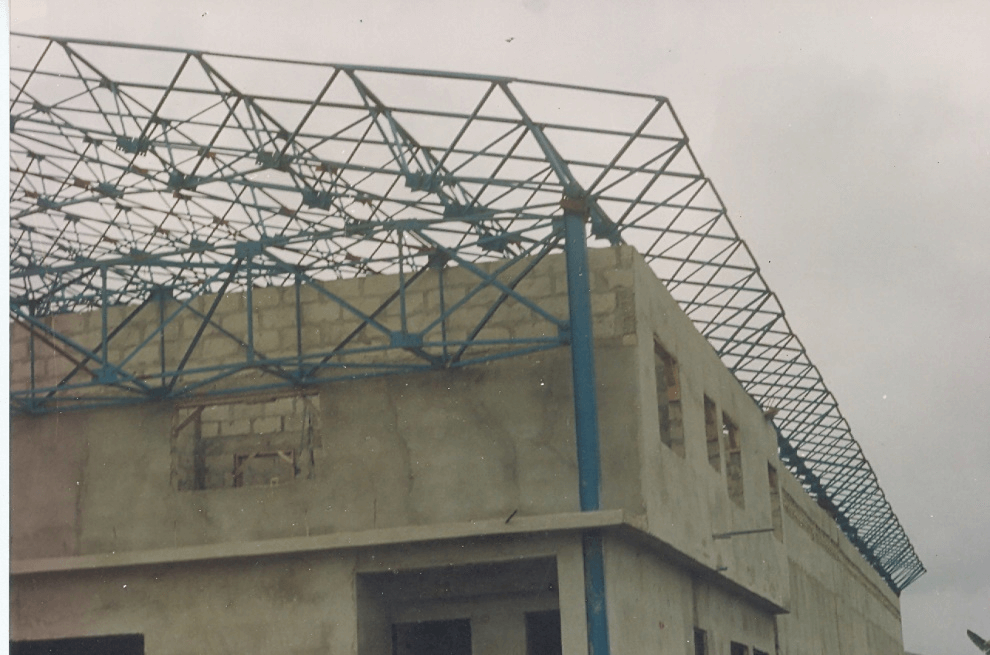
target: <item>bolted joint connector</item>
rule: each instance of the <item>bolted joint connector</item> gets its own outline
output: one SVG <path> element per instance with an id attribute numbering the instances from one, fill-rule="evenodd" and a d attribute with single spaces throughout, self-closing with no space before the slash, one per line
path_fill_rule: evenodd
<path id="1" fill-rule="evenodd" d="M 560 202 L 560 207 L 566 212 L 585 218 L 589 216 L 589 210 L 587 200 L 582 197 L 564 196 Z"/>

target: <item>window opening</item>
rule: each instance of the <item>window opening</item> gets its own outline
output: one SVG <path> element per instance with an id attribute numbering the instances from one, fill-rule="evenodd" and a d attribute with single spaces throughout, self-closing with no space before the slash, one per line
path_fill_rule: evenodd
<path id="1" fill-rule="evenodd" d="M 730 655 L 749 655 L 749 649 L 746 645 L 736 642 L 730 642 Z"/>
<path id="2" fill-rule="evenodd" d="M 522 652 L 524 638 L 528 655 L 560 655 L 562 651 L 556 559 L 551 556 L 531 559 L 478 563 L 417 569 L 379 571 L 358 573 L 356 584 L 358 655 L 468 655 L 471 651 L 472 622 L 480 611 L 488 633 L 512 630 Z M 451 645 L 451 650 L 433 650 L 444 644 Z"/>
<path id="3" fill-rule="evenodd" d="M 705 395 L 704 401 L 707 453 L 709 463 L 715 471 L 721 472 L 721 449 L 720 436 L 717 425 L 717 412 L 715 403 Z"/>
<path id="4" fill-rule="evenodd" d="M 768 655 L 768 653 L 764 651 L 754 648 L 753 651 L 753 655 Z"/>
<path id="5" fill-rule="evenodd" d="M 177 406 L 173 418 L 172 443 L 173 449 L 173 481 L 177 490 L 195 490 L 283 485 L 298 478 L 312 478 L 314 465 L 314 452 L 321 444 L 319 425 L 319 396 L 315 394 L 295 395 L 261 395 L 185 403 Z"/>
<path id="6" fill-rule="evenodd" d="M 429 621 L 410 623 L 397 623 L 392 626 L 392 655 L 471 655 L 471 632 L 469 619 L 456 619 L 454 620 Z"/>
<path id="7" fill-rule="evenodd" d="M 703 630 L 698 628 L 694 628 L 694 655 L 708 655 L 707 642 L 707 633 Z"/>
<path id="8" fill-rule="evenodd" d="M 722 413 L 722 436 L 727 448 L 726 477 L 728 493 L 731 499 L 740 507 L 744 507 L 744 492 L 742 462 L 742 456 L 739 429 L 727 414 Z"/>
<path id="9" fill-rule="evenodd" d="M 233 487 L 265 485 L 276 486 L 281 482 L 294 478 L 298 472 L 296 464 L 295 452 L 291 450 L 285 451 L 280 450 L 269 452 L 255 452 L 247 454 L 238 454 L 234 456 L 233 481 Z"/>
<path id="10" fill-rule="evenodd" d="M 526 629 L 527 655 L 562 655 L 561 623 L 559 610 L 550 610 L 548 611 L 525 613 Z"/>
<path id="11" fill-rule="evenodd" d="M 783 532 L 782 511 L 778 476 L 776 468 L 772 465 L 768 463 L 768 477 L 772 525 L 775 538 L 779 541 L 783 541 Z"/>
<path id="12" fill-rule="evenodd" d="M 684 457 L 684 433 L 678 363 L 655 339 L 654 343 L 657 398 L 661 441 L 679 455 Z"/>

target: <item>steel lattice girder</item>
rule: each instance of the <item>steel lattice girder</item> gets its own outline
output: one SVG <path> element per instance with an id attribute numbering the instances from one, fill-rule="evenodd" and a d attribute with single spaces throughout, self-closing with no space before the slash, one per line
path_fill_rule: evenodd
<path id="1" fill-rule="evenodd" d="M 57 385 L 11 392 L 12 406 L 27 411 L 171 397 L 202 390 L 217 380 L 260 369 L 287 385 L 310 379 L 449 367 L 566 344 L 568 322 L 500 280 L 485 263 L 504 260 L 518 282 L 535 261 L 560 247 L 562 196 L 588 212 L 592 245 L 628 243 L 636 247 L 733 373 L 760 405 L 776 408 L 781 458 L 828 509 L 851 540 L 897 593 L 925 572 L 838 407 L 697 161 L 674 111 L 665 97 L 485 76 L 254 58 L 184 50 L 12 34 L 11 47 L 11 319 L 37 342 L 65 356 L 74 366 Z M 357 320 L 356 328 L 333 348 L 314 354 L 300 350 L 295 358 L 268 359 L 251 341 L 252 303 L 248 301 L 248 338 L 239 340 L 243 361 L 195 372 L 180 365 L 159 371 L 155 385 L 128 370 L 129 358 L 110 362 L 107 345 L 136 311 L 159 311 L 161 327 L 130 352 L 151 347 L 177 317 L 192 315 L 202 323 L 189 338 L 189 353 L 206 328 L 224 330 L 212 317 L 220 294 L 269 286 L 295 289 L 296 309 L 301 291 L 328 294 L 319 282 L 371 274 L 399 274 L 400 286 L 378 309 L 359 309 L 341 298 L 328 298 Z M 441 307 L 427 329 L 408 330 L 404 294 L 425 270 L 441 275 L 448 261 L 475 275 L 475 293 L 495 289 L 490 310 L 469 334 L 456 341 L 444 333 L 445 318 L 461 306 Z M 484 324 L 508 298 L 545 319 L 547 334 L 527 339 L 482 340 Z M 95 311 L 102 322 L 102 340 L 95 347 L 75 342 L 46 316 Z M 361 349 L 353 338 L 364 330 L 383 335 L 384 342 Z M 378 360 L 345 369 L 348 355 L 383 352 Z M 397 305 L 397 321 L 387 325 L 378 316 Z"/>

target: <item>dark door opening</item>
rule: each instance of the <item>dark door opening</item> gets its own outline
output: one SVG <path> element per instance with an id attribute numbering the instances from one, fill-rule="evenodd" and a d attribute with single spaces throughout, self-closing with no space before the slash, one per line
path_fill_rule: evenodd
<path id="1" fill-rule="evenodd" d="M 26 641 L 12 641 L 10 645 L 10 655 L 144 655 L 144 636 L 139 634 L 121 635 L 71 638 L 48 640 Z"/>
<path id="2" fill-rule="evenodd" d="M 708 655 L 707 642 L 707 632 L 698 628 L 694 628 L 694 645 L 695 655 Z"/>
<path id="3" fill-rule="evenodd" d="M 459 619 L 457 620 L 431 621 L 408 623 L 397 623 L 392 626 L 393 655 L 471 655 L 471 632 L 469 619 Z"/>
<path id="4" fill-rule="evenodd" d="M 547 611 L 525 613 L 526 629 L 527 655 L 562 655 L 561 623 L 559 610 L 551 610 Z"/>
<path id="5" fill-rule="evenodd" d="M 749 649 L 746 645 L 736 642 L 730 642 L 730 655 L 749 655 Z"/>

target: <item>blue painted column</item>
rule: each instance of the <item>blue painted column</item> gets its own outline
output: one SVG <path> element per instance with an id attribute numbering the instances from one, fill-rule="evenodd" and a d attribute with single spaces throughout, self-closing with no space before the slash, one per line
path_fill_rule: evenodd
<path id="1" fill-rule="evenodd" d="M 590 286 L 585 225 L 582 216 L 568 206 L 573 201 L 565 201 L 564 225 L 571 355 L 579 483 L 580 507 L 582 511 L 594 511 L 600 509 L 600 492 L 601 476 L 596 384 Z M 606 608 L 602 535 L 596 532 L 583 534 L 583 550 L 589 655 L 609 655 L 609 644 Z"/>

